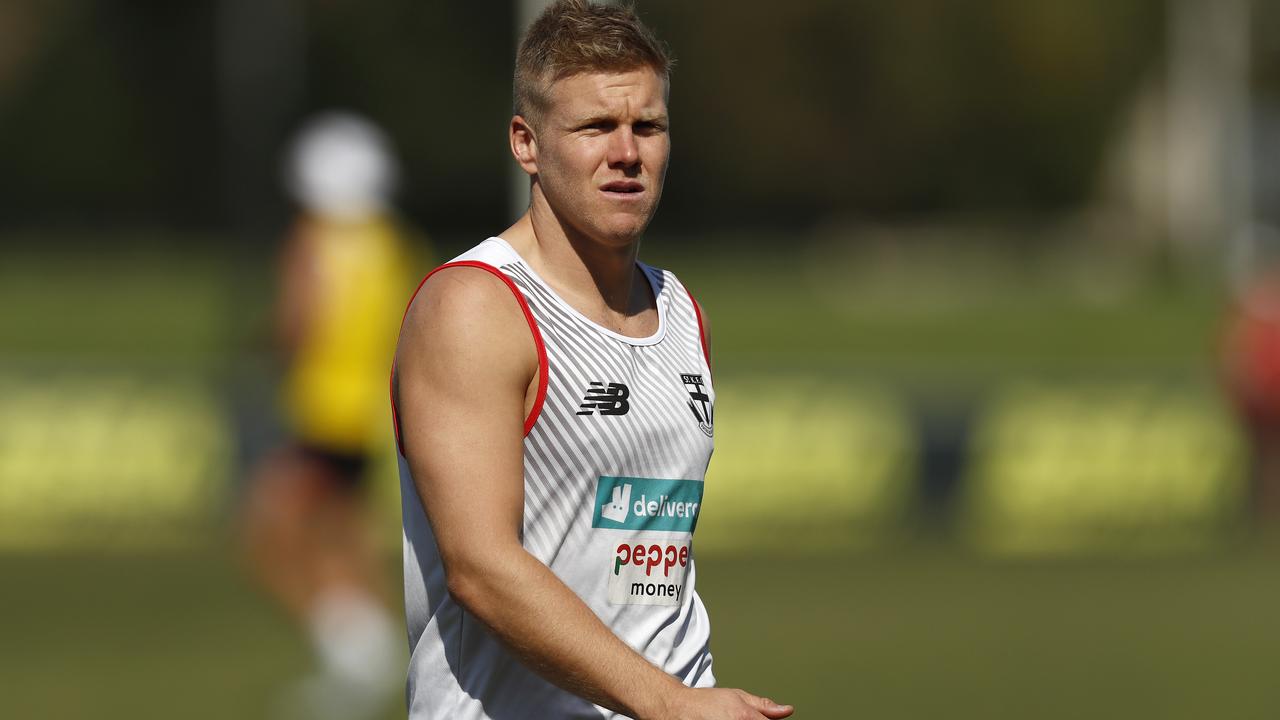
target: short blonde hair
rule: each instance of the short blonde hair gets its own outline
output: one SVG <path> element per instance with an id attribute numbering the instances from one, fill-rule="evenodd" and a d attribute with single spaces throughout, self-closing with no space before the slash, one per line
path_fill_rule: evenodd
<path id="1" fill-rule="evenodd" d="M 535 123 L 548 108 L 550 87 L 556 81 L 583 72 L 622 72 L 644 67 L 652 68 L 667 84 L 673 62 L 666 48 L 644 24 L 629 5 L 619 6 L 597 5 L 587 0 L 557 0 L 536 19 L 526 32 L 517 53 L 513 87 L 513 111 Z"/>

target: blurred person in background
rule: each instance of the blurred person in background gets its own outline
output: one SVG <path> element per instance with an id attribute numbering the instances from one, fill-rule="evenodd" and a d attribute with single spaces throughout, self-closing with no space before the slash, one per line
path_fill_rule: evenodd
<path id="1" fill-rule="evenodd" d="M 527 32 L 517 55 L 514 114 L 509 123 L 509 148 L 531 182 L 531 206 L 515 224 L 430 274 L 407 312 L 397 352 L 392 395 L 398 416 L 405 543 L 405 598 L 411 653 L 407 692 L 410 718 L 495 719 L 660 718 L 743 720 L 788 717 L 793 709 L 739 690 L 715 688 L 706 609 L 696 593 L 692 539 L 713 444 L 711 365 L 699 308 L 672 273 L 637 262 L 638 246 L 661 196 L 670 149 L 667 107 L 670 61 L 662 45 L 629 8 L 560 0 L 544 11 Z"/>
<path id="2" fill-rule="evenodd" d="M 389 610 L 388 582 L 375 549 L 375 538 L 368 516 L 368 471 L 385 445 L 387 375 L 411 270 L 407 245 L 391 216 L 390 200 L 398 174 L 388 140 L 374 124 L 354 114 L 331 112 L 315 117 L 298 132 L 286 160 L 286 186 L 301 210 L 282 251 L 275 322 L 277 339 L 288 364 L 281 393 L 292 438 L 261 461 L 252 474 L 246 511 L 245 534 L 250 560 L 260 581 L 308 631 L 319 665 L 318 673 L 304 680 L 287 702 L 287 714 L 312 718 L 366 718 L 384 709 L 400 672 L 402 627 Z"/>
<path id="3" fill-rule="evenodd" d="M 1228 390 L 1243 419 L 1252 453 L 1252 473 L 1254 509 L 1259 520 L 1269 526 L 1280 525 L 1280 264 L 1273 263 L 1239 293 L 1230 318 L 1226 340 L 1225 359 Z"/>

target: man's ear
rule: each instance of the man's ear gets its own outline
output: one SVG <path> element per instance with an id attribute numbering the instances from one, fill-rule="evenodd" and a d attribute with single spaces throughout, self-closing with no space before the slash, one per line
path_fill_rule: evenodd
<path id="1" fill-rule="evenodd" d="M 536 175 L 538 171 L 537 164 L 537 140 L 530 124 L 522 115 L 514 115 L 511 120 L 509 128 L 509 138 L 511 151 L 521 168 L 529 175 Z"/>

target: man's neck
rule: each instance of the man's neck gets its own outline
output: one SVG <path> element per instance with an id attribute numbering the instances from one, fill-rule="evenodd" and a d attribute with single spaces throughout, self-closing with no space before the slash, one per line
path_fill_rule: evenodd
<path id="1" fill-rule="evenodd" d="M 624 245 L 611 245 L 591 238 L 562 223 L 541 197 L 536 194 L 530 210 L 501 235 L 563 298 L 585 315 L 620 332 L 627 320 L 653 309 L 653 299 L 647 283 L 641 282 L 636 260 L 640 242 L 639 237 Z"/>

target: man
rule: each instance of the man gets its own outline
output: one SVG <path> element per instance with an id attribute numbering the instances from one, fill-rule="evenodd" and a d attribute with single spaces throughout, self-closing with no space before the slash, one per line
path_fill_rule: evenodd
<path id="1" fill-rule="evenodd" d="M 700 510 L 703 477 L 712 451 L 714 393 L 699 309 L 673 275 L 636 262 L 640 238 L 658 205 L 670 149 L 666 101 L 670 63 L 662 47 L 630 10 L 559 0 L 532 24 L 518 52 L 509 146 L 531 181 L 531 207 L 514 225 L 428 276 L 406 313 L 393 374 L 404 507 L 406 605 L 411 651 L 407 696 L 411 718 L 561 719 L 628 716 L 643 719 L 784 718 L 793 710 L 739 690 L 714 689 L 706 611 L 697 595 L 691 537 Z"/>
<path id="2" fill-rule="evenodd" d="M 275 333 L 288 365 L 281 392 L 290 427 L 290 441 L 263 458 L 254 469 L 245 507 L 244 539 L 253 570 L 263 584 L 307 630 L 319 662 L 318 672 L 297 685 L 286 699 L 289 713 L 312 719 L 373 717 L 383 711 L 395 687 L 387 682 L 403 655 L 388 599 L 386 574 L 376 554 L 368 518 L 369 460 L 385 448 L 385 372 L 397 331 L 395 316 L 409 283 L 410 248 L 392 210 L 396 163 L 386 135 L 370 121 L 348 112 L 325 112 L 306 122 L 289 151 L 286 168 L 287 188 L 301 210 L 282 253 Z"/>
<path id="3" fill-rule="evenodd" d="M 1251 477 L 1253 510 L 1258 521 L 1267 526 L 1280 526 L 1280 264 L 1262 271 L 1241 289 L 1227 319 L 1223 357 L 1227 390 L 1243 422 L 1252 457 Z"/>

